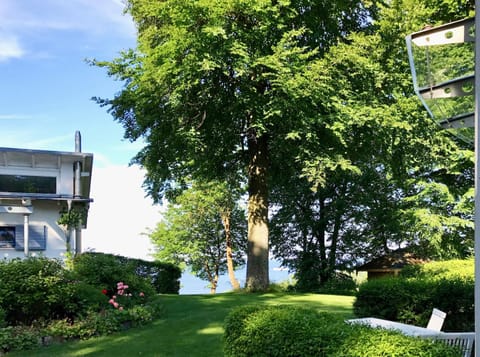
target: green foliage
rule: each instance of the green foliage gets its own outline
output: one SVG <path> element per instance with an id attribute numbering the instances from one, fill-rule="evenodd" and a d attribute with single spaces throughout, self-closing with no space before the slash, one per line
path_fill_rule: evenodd
<path id="1" fill-rule="evenodd" d="M 5 327 L 6 325 L 6 313 L 4 309 L 0 306 L 0 328 Z"/>
<path id="2" fill-rule="evenodd" d="M 80 224 L 85 224 L 87 215 L 87 209 L 83 207 L 70 208 L 72 209 L 61 211 L 59 219 L 57 220 L 57 224 L 62 225 L 66 227 L 66 229 L 71 229 L 76 227 Z"/>
<path id="3" fill-rule="evenodd" d="M 130 0 L 126 7 L 138 26 L 138 47 L 109 62 L 94 61 L 95 65 L 106 67 L 109 75 L 124 82 L 124 88 L 112 99 L 96 99 L 100 105 L 107 106 L 110 113 L 125 128 L 125 137 L 133 141 L 143 138 L 146 145 L 132 160 L 146 169 L 145 189 L 157 202 L 164 196 L 170 198 L 183 188 L 186 178 L 207 181 L 214 179 L 221 181 L 236 177 L 237 185 L 248 181 L 249 207 L 250 225 L 258 229 L 250 229 L 249 264 L 247 283 L 252 290 L 265 289 L 268 282 L 268 252 L 259 257 L 256 251 L 268 244 L 268 213 L 270 188 L 285 165 L 304 160 L 308 152 L 308 169 L 320 178 L 325 170 L 359 171 L 349 158 L 345 158 L 331 127 L 325 124 L 331 113 L 334 77 L 319 71 L 313 63 L 335 44 L 344 40 L 349 33 L 370 27 L 376 8 L 373 3 L 354 0 L 326 2 L 282 1 L 278 2 L 237 0 L 181 2 L 174 0 L 155 2 L 144 0 Z M 313 137 L 308 148 L 298 149 L 308 137 Z"/>
<path id="4" fill-rule="evenodd" d="M 67 319 L 53 321 L 42 331 L 44 335 L 59 339 L 87 339 L 96 336 L 106 335 L 129 328 L 145 325 L 162 316 L 164 311 L 163 305 L 161 305 L 159 301 L 155 301 L 143 306 L 137 305 L 125 310 L 109 309 L 105 310 L 101 313 L 95 312 L 91 312 L 73 323 Z"/>
<path id="5" fill-rule="evenodd" d="M 441 259 L 469 256 L 473 246 L 473 152 L 438 130 L 414 96 L 405 43 L 405 35 L 420 30 L 426 24 L 447 22 L 445 14 L 450 14 L 449 19 L 460 18 L 473 9 L 472 2 L 465 4 L 458 1 L 426 1 L 398 0 L 376 4 L 375 29 L 349 34 L 348 39 L 329 48 L 322 58 L 311 62 L 312 70 L 311 79 L 322 83 L 322 96 L 316 97 L 315 105 L 322 114 L 318 122 L 312 121 L 286 136 L 297 151 L 297 159 L 286 162 L 276 174 L 270 198 L 277 208 L 272 218 L 271 231 L 273 253 L 296 273 L 301 289 L 313 289 L 338 269 L 351 268 L 357 261 L 386 253 L 385 247 L 393 245 L 420 244 L 433 257 Z M 274 147 L 279 153 L 292 152 L 292 148 Z M 464 63 L 456 57 L 451 62 Z"/>
<path id="6" fill-rule="evenodd" d="M 374 316 L 396 321 L 402 321 L 412 324 L 425 324 L 425 318 L 428 319 L 433 308 L 436 307 L 442 309 L 438 306 L 432 306 L 431 295 L 435 286 L 430 282 L 418 280 L 413 280 L 409 281 L 397 278 L 383 278 L 381 279 L 372 279 L 360 285 L 354 304 L 354 311 L 357 316 Z M 423 317 L 423 321 L 419 320 Z"/>
<path id="7" fill-rule="evenodd" d="M 181 272 L 179 268 L 171 264 L 156 262 L 149 262 L 138 259 L 132 259 L 111 254 L 95 253 L 84 253 L 75 257 L 73 264 L 73 271 L 77 275 L 78 279 L 99 288 L 99 290 L 106 289 L 110 297 L 116 293 L 116 284 L 121 281 L 129 285 L 131 293 L 137 296 L 141 292 L 151 297 L 155 291 L 161 293 L 178 293 L 179 289 L 179 281 Z"/>
<path id="8" fill-rule="evenodd" d="M 243 265 L 247 231 L 245 214 L 239 203 L 240 193 L 237 193 L 225 183 L 215 182 L 206 183 L 200 182 L 193 182 L 189 188 L 177 196 L 167 209 L 162 220 L 150 235 L 150 239 L 157 249 L 155 256 L 162 261 L 170 262 L 183 267 L 189 267 L 194 275 L 210 283 L 211 289 L 215 290 L 219 275 L 227 271 L 228 263 L 227 248 L 231 249 L 230 257 L 232 265 L 237 268 Z"/>
<path id="9" fill-rule="evenodd" d="M 408 266 L 402 269 L 401 275 L 404 277 L 411 277 L 433 279 L 433 280 L 450 279 L 474 279 L 474 258 L 468 259 L 456 259 L 444 261 L 434 261 L 421 264 Z"/>
<path id="10" fill-rule="evenodd" d="M 335 351 L 329 356 L 334 357 L 341 357 L 345 356 L 354 357 L 377 356 L 390 356 L 431 357 L 458 357 L 462 356 L 461 351 L 454 347 L 448 346 L 440 341 L 436 342 L 428 339 L 423 339 L 406 336 L 398 332 L 380 329 L 375 329 L 357 325 L 349 328 L 348 333 L 342 336 L 343 340 Z"/>
<path id="11" fill-rule="evenodd" d="M 360 357 L 369 356 L 416 356 L 433 357 L 460 356 L 459 351 L 440 342 L 409 337 L 393 331 L 371 328 L 359 325 L 349 325 L 333 314 L 321 313 L 311 309 L 282 305 L 284 306 L 270 306 L 263 308 L 256 306 L 246 306 L 234 309 L 227 317 L 225 321 L 224 348 L 225 356 L 306 356 L 356 356 Z"/>
<path id="12" fill-rule="evenodd" d="M 27 350 L 35 348 L 39 346 L 39 341 L 41 336 L 38 330 L 27 327 L 21 326 L 12 327 L 8 327 L 0 328 L 0 350 L 5 353 L 10 351 L 21 350 Z"/>
<path id="13" fill-rule="evenodd" d="M 246 306 L 233 310 L 228 316 L 225 323 L 225 355 L 238 357 L 255 355 L 260 356 L 318 356 L 327 354 L 335 349 L 333 336 L 340 331 L 340 325 L 344 325 L 343 321 L 337 319 L 332 315 L 319 313 L 314 310 L 300 307 L 284 306 L 271 306 L 262 308 Z"/>
<path id="14" fill-rule="evenodd" d="M 319 290 L 320 293 L 323 293 L 335 295 L 355 295 L 357 290 L 357 285 L 351 275 L 343 273 L 336 272 L 327 282 L 323 284 Z"/>
<path id="15" fill-rule="evenodd" d="M 141 288 L 141 293 L 130 294 L 130 288 L 124 288 L 119 299 L 122 303 L 122 308 L 115 309 L 108 304 L 107 292 L 97 286 L 89 284 L 82 276 L 64 268 L 60 261 L 43 258 L 35 258 L 31 257 L 23 260 L 17 259 L 9 261 L 5 260 L 0 262 L 0 278 L 2 282 L 0 286 L 0 350 L 5 351 L 29 349 L 39 345 L 40 336 L 44 344 L 53 339 L 64 340 L 90 337 L 107 334 L 127 328 L 146 324 L 163 315 L 163 307 L 158 299 L 153 299 L 155 291 L 147 279 L 131 274 L 133 290 Z M 117 285 L 116 293 L 120 293 L 120 289 Z M 141 264 L 136 268 L 142 268 Z"/>
<path id="16" fill-rule="evenodd" d="M 424 267 L 419 267 L 406 272 L 407 277 L 374 279 L 364 283 L 360 286 L 354 305 L 354 311 L 357 316 L 375 316 L 397 321 L 426 326 L 433 308 L 437 308 L 447 313 L 447 317 L 444 323 L 444 331 L 470 331 L 474 329 L 474 289 L 473 260 L 464 261 L 452 261 L 427 263 Z"/>
<path id="17" fill-rule="evenodd" d="M 79 284 L 63 267 L 60 261 L 43 258 L 28 258 L 22 260 L 18 259 L 0 262 L 0 296 L 0 305 L 5 313 L 5 320 L 10 324 L 16 324 L 20 323 L 29 324 L 35 320 L 48 320 L 67 317 L 73 318 L 87 309 L 98 307 L 102 299 L 106 300 L 99 291 L 95 293 L 83 284 Z"/>

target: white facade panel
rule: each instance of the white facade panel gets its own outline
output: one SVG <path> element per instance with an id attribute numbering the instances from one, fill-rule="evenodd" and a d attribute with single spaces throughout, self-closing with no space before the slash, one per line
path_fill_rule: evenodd
<path id="1" fill-rule="evenodd" d="M 22 258 L 26 255 L 40 255 L 52 258 L 64 258 L 68 245 L 71 252 L 80 252 L 81 244 L 81 231 L 78 237 L 78 250 L 75 246 L 76 237 L 74 229 L 69 238 L 63 227 L 57 224 L 61 214 L 73 207 L 88 212 L 90 197 L 90 187 L 93 158 L 92 154 L 77 152 L 63 152 L 6 148 L 0 148 L 0 175 L 4 175 L 0 191 L 0 254 L 0 258 Z M 81 162 L 82 169 L 75 177 L 74 166 L 75 162 Z M 76 194 L 75 189 L 75 181 L 81 189 Z M 15 241 L 11 244 L 11 236 L 15 231 Z M 28 240 L 33 244 L 25 249 L 25 244 Z M 31 235 L 29 230 L 24 228 L 31 227 Z M 56 179 L 46 179 L 44 177 L 50 177 Z"/>

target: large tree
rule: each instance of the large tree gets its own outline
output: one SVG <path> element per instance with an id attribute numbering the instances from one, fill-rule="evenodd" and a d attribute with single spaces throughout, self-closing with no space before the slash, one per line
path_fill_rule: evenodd
<path id="1" fill-rule="evenodd" d="M 335 269 L 347 267 L 359 259 L 368 259 L 405 245 L 415 246 L 431 257 L 462 257 L 469 253 L 472 243 L 472 153 L 468 147 L 438 129 L 414 95 L 408 64 L 404 36 L 421 28 L 425 22 L 432 23 L 438 11 L 425 5 L 428 1 L 389 1 L 379 8 L 375 32 L 351 34 L 348 41 L 332 47 L 321 61 L 316 62 L 316 70 L 330 86 L 329 98 L 331 105 L 329 116 L 322 124 L 335 128 L 336 145 L 325 143 L 327 136 L 316 123 L 298 136 L 303 139 L 297 141 L 299 163 L 284 166 L 284 180 L 276 182 L 271 198 L 278 208 L 273 218 L 272 239 L 274 253 L 298 274 L 301 287 L 313 288 L 328 280 Z M 337 147 L 336 153 L 342 152 L 343 160 L 328 161 L 323 153 L 329 147 Z M 463 17 L 465 8 L 460 6 L 456 17 Z"/>
<path id="2" fill-rule="evenodd" d="M 268 261 L 269 255 L 268 222 L 269 194 L 271 185 L 284 165 L 299 159 L 295 146 L 298 140 L 308 139 L 312 122 L 316 123 L 316 133 L 319 137 L 317 168 L 349 167 L 348 161 L 338 151 L 337 128 L 323 124 L 332 109 L 328 98 L 332 90 L 312 63 L 324 55 L 332 45 L 342 41 L 349 33 L 367 28 L 375 16 L 375 1 L 340 0 L 330 1 L 295 0 L 167 0 L 163 1 L 127 0 L 127 11 L 132 15 L 138 30 L 138 46 L 110 62 L 95 62 L 101 66 L 107 67 L 110 75 L 124 81 L 125 87 L 112 99 L 98 99 L 125 128 L 125 137 L 133 141 L 143 137 L 146 144 L 133 160 L 147 169 L 145 184 L 149 194 L 156 200 L 182 186 L 184 178 L 221 179 L 239 173 L 244 175 L 248 184 L 248 236 L 247 289 L 264 290 L 268 285 Z"/>

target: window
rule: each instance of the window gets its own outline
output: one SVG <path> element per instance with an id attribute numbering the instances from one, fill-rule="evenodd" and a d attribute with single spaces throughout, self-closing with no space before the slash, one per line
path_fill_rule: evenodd
<path id="1" fill-rule="evenodd" d="M 14 248 L 15 246 L 15 227 L 0 227 L 0 248 Z"/>
<path id="2" fill-rule="evenodd" d="M 47 226 L 42 225 L 38 225 L 31 224 L 29 227 L 29 250 L 46 250 L 46 244 L 48 231 Z M 15 241 L 15 246 L 14 244 L 16 250 L 24 250 L 24 226 L 19 224 L 16 228 Z"/>
<path id="3" fill-rule="evenodd" d="M 14 248 L 17 250 L 24 250 L 24 225 L 17 225 L 15 226 L 0 226 L 0 249 L 7 248 Z M 47 226 L 41 225 L 29 225 L 29 250 L 46 250 L 46 245 L 48 230 Z"/>
<path id="4" fill-rule="evenodd" d="M 40 176 L 14 175 L 0 175 L 0 192 L 28 193 L 55 194 L 56 192 L 56 177 Z"/>

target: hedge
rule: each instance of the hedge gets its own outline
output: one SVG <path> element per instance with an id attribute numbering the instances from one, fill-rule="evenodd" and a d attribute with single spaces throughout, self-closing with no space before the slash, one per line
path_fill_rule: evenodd
<path id="1" fill-rule="evenodd" d="M 252 306 L 244 306 L 233 310 L 225 319 L 224 354 L 228 357 L 259 356 L 273 356 L 282 357 L 299 356 L 306 357 L 311 356 L 348 357 L 381 356 L 424 357 L 448 357 L 461 356 L 461 352 L 440 342 L 406 336 L 394 331 L 370 328 L 365 326 L 348 324 L 334 314 L 320 313 L 312 309 L 285 305 L 268 307 Z"/>
<path id="2" fill-rule="evenodd" d="M 17 259 L 0 261 L 0 304 L 2 319 L 10 325 L 24 324 L 28 325 L 34 321 L 43 320 L 47 321 L 59 318 L 66 318 L 73 319 L 84 311 L 92 309 L 97 310 L 103 305 L 107 303 L 106 297 L 98 290 L 75 280 L 71 273 L 65 269 L 60 261 L 41 257 L 39 258 L 30 257 L 25 259 Z"/>
<path id="3" fill-rule="evenodd" d="M 152 262 L 139 259 L 135 259 L 111 254 L 87 252 L 75 257 L 73 263 L 74 270 L 78 275 L 80 279 L 99 287 L 103 286 L 107 288 L 114 289 L 117 282 L 121 281 L 128 282 L 129 286 L 134 287 L 134 283 L 142 285 L 141 280 L 143 280 L 153 287 L 157 293 L 163 293 L 178 294 L 180 289 L 180 282 L 181 272 L 180 268 L 172 264 L 158 262 L 156 261 Z M 145 290 L 144 286 L 141 290 Z"/>
<path id="4" fill-rule="evenodd" d="M 461 261 L 435 262 L 409 268 L 401 277 L 374 279 L 360 285 L 354 304 L 354 312 L 357 317 L 373 316 L 423 326 L 427 324 L 433 308 L 437 308 L 447 313 L 443 328 L 444 331 L 474 331 L 474 287 L 473 260 Z"/>

